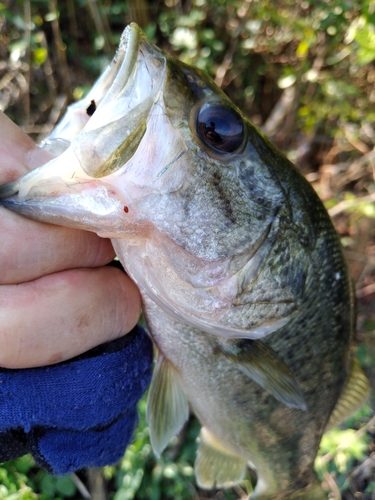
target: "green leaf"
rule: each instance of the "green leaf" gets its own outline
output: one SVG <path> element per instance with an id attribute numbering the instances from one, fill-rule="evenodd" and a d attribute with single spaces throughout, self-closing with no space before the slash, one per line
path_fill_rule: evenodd
<path id="1" fill-rule="evenodd" d="M 296 50 L 296 56 L 300 58 L 302 58 L 306 57 L 309 49 L 309 45 L 306 40 L 302 40 L 299 44 Z"/>
<path id="2" fill-rule="evenodd" d="M 41 65 L 44 63 L 47 58 L 48 53 L 46 48 L 42 47 L 37 47 L 32 53 L 33 62 L 40 66 Z"/>
<path id="3" fill-rule="evenodd" d="M 70 476 L 59 476 L 56 480 L 56 491 L 63 496 L 68 497 L 70 497 L 74 495 L 76 491 L 76 488 Z"/>
<path id="4" fill-rule="evenodd" d="M 337 428 L 335 428 L 323 435 L 319 451 L 319 455 L 331 454 L 334 462 L 339 472 L 341 473 L 346 472 L 349 462 L 354 459 L 359 460 L 363 459 L 368 448 L 369 436 L 366 434 L 360 434 L 353 429 L 342 430 Z"/>

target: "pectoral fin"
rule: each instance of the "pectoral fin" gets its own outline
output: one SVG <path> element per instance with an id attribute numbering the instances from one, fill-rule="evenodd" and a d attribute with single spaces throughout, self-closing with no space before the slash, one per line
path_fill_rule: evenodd
<path id="1" fill-rule="evenodd" d="M 357 358 L 353 357 L 350 372 L 346 383 L 327 424 L 325 432 L 338 425 L 344 420 L 348 418 L 362 407 L 368 398 L 370 389 L 369 382 L 365 374 L 359 366 Z"/>
<path id="2" fill-rule="evenodd" d="M 302 391 L 290 370 L 287 366 L 272 349 L 259 341 L 254 341 L 246 340 L 229 349 L 222 350 L 226 357 L 235 363 L 242 372 L 248 376 L 271 394 L 279 401 L 289 407 L 302 410 L 306 410 L 306 405 Z"/>
<path id="3" fill-rule="evenodd" d="M 207 489 L 229 487 L 239 483 L 244 479 L 246 468 L 246 459 L 235 454 L 222 445 L 211 433 L 207 428 L 202 427 L 199 438 L 199 444 L 197 452 L 197 457 L 195 463 L 195 473 L 197 482 L 200 487 Z"/>
<path id="4" fill-rule="evenodd" d="M 147 408 L 147 420 L 150 430 L 150 438 L 151 444 L 156 455 L 159 456 L 165 448 L 172 437 L 178 434 L 187 419 L 189 415 L 189 407 L 187 398 L 180 381 L 180 377 L 178 372 L 168 360 L 161 354 L 159 354 L 154 371 L 149 393 Z"/>

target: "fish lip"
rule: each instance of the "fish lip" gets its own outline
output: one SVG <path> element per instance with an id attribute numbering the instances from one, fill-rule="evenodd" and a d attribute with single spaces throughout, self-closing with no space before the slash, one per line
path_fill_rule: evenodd
<path id="1" fill-rule="evenodd" d="M 124 58 L 123 64 L 125 64 L 125 70 L 127 65 L 130 65 L 129 74 L 131 70 L 131 62 L 133 57 L 138 51 L 141 36 L 143 32 L 136 23 L 130 23 L 124 30 L 121 36 L 119 46 L 115 55 L 114 62 L 118 56 L 124 55 L 125 59 Z"/>
<path id="2" fill-rule="evenodd" d="M 113 60 L 113 64 L 119 64 L 118 70 L 112 85 L 116 84 L 116 86 L 124 87 L 127 83 L 135 65 L 137 58 L 142 35 L 145 36 L 137 24 L 132 23 L 125 28 L 126 29 L 122 33 L 118 49 Z M 107 93 L 105 97 L 107 97 Z"/>

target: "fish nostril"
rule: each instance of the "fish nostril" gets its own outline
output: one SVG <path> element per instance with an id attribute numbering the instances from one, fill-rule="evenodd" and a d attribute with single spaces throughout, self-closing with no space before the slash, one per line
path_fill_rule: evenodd
<path id="1" fill-rule="evenodd" d="M 156 58 L 152 58 L 151 61 L 152 65 L 156 68 L 160 68 L 161 67 L 163 63 L 160 59 Z"/>

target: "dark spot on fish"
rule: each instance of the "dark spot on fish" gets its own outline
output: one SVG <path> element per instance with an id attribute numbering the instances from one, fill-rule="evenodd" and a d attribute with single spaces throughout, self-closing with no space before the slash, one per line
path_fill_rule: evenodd
<path id="1" fill-rule="evenodd" d="M 87 109 L 86 110 L 87 115 L 91 117 L 94 113 L 96 110 L 96 105 L 95 100 L 91 100 L 91 102 Z"/>
<path id="2" fill-rule="evenodd" d="M 311 481 L 311 472 L 312 471 L 308 470 L 296 481 L 294 482 L 293 487 L 293 491 L 302 489 L 308 486 Z"/>
<path id="3" fill-rule="evenodd" d="M 253 203 L 258 205 L 263 208 L 254 215 L 259 219 L 264 218 L 268 211 L 275 211 L 279 209 L 274 207 L 274 202 L 272 199 L 268 199 L 265 195 L 265 188 L 264 179 L 260 180 L 254 166 L 247 164 L 242 160 L 239 165 L 239 178 L 246 189 L 249 198 Z M 247 149 L 247 154 L 255 164 L 257 161 L 258 157 L 254 152 L 251 144 L 248 142 Z"/>
<path id="4" fill-rule="evenodd" d="M 215 189 L 218 193 L 219 199 L 222 203 L 222 207 L 226 217 L 234 224 L 236 220 L 232 209 L 230 197 L 226 194 L 221 182 L 221 172 L 217 171 L 213 173 L 212 184 Z"/>

